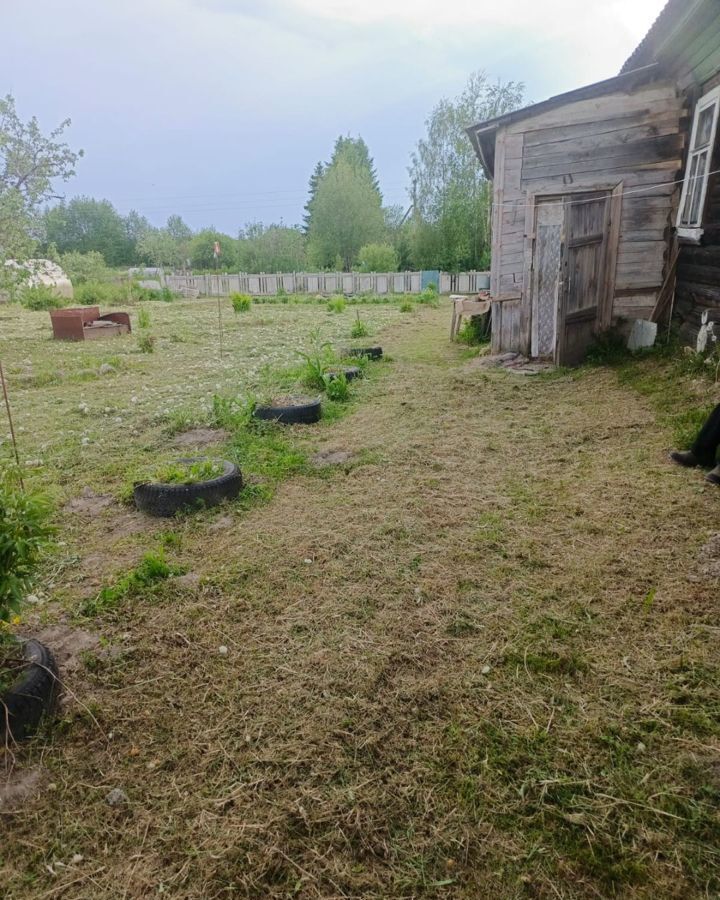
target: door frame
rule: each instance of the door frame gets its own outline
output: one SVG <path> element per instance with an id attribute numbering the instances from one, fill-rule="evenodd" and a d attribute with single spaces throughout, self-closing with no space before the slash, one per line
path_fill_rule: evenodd
<path id="1" fill-rule="evenodd" d="M 526 333 L 528 346 L 531 355 L 536 355 L 537 345 L 537 326 L 535 313 L 534 272 L 536 233 L 536 208 L 539 203 L 552 200 L 563 201 L 570 195 L 603 192 L 608 193 L 607 236 L 604 288 L 599 302 L 596 322 L 598 330 L 605 330 L 611 325 L 622 212 L 622 203 L 624 183 L 620 181 L 609 183 L 563 185 L 561 191 L 556 188 L 528 192 L 526 206 L 523 281 L 527 294 L 526 300 L 522 305 L 521 323 L 522 333 Z M 558 309 L 556 313 L 556 334 L 554 360 L 557 361 L 559 343 L 559 308 L 563 284 L 558 291 Z M 563 225 L 563 245 L 561 249 L 561 259 L 565 258 Z"/>

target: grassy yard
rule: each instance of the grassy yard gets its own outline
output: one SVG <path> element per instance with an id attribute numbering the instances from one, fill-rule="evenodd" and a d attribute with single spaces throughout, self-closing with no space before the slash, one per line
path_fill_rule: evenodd
<path id="1" fill-rule="evenodd" d="M 319 426 L 252 432 L 218 400 L 286 387 L 315 327 L 337 346 L 346 343 L 356 311 L 331 313 L 314 306 L 264 306 L 237 317 L 225 309 L 224 356 L 219 357 L 213 301 L 150 305 L 156 353 L 140 354 L 134 335 L 105 344 L 61 345 L 50 343 L 48 315 L 0 307 L 0 355 L 8 370 L 21 450 L 30 477 L 56 498 L 60 547 L 49 561 L 24 628 L 66 647 L 66 695 L 58 725 L 5 756 L 6 777 L 32 794 L 24 806 L 1 805 L 0 884 L 8 898 L 172 898 L 705 897 L 720 894 L 720 659 L 717 609 L 720 541 L 707 543 L 718 530 L 719 493 L 694 472 L 670 466 L 665 452 L 698 418 L 683 411 L 713 401 L 707 381 L 662 359 L 530 377 L 481 368 L 467 350 L 448 344 L 448 307 L 401 313 L 395 305 L 360 309 L 390 359 L 373 365 L 346 408 L 334 404 Z M 239 461 L 250 483 L 237 504 L 169 521 L 146 519 L 121 502 L 131 471 L 178 454 L 188 429 L 225 426 L 207 452 Z M 318 467 L 313 456 L 342 450 L 341 463 Z M 128 799 L 112 807 L 105 798 L 117 787 Z"/>

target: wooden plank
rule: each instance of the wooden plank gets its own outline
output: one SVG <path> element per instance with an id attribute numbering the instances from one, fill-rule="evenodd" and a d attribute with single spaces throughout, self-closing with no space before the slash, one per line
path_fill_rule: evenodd
<path id="1" fill-rule="evenodd" d="M 574 124 L 589 124 L 611 118 L 616 118 L 622 115 L 655 117 L 679 109 L 680 101 L 675 94 L 674 88 L 666 88 L 664 97 L 650 98 L 643 93 L 634 95 L 612 94 L 602 98 L 571 103 L 545 113 L 513 123 L 507 127 L 513 133 L 521 132 L 526 133 L 557 126 L 566 126 Z"/>
<path id="2" fill-rule="evenodd" d="M 496 295 L 500 290 L 500 275 L 502 228 L 503 224 L 502 215 L 504 199 L 504 145 L 505 129 L 500 129 L 496 137 L 495 154 L 495 166 L 494 199 L 492 215 L 491 262 L 491 296 Z"/>
<path id="3" fill-rule="evenodd" d="M 571 161 L 585 158 L 608 159 L 627 154 L 631 149 L 649 147 L 654 154 L 660 148 L 667 148 L 676 153 L 682 150 L 684 139 L 676 120 L 673 126 L 664 128 L 661 133 L 653 125 L 635 129 L 613 132 L 605 135 L 574 139 L 537 145 L 528 149 L 524 156 L 524 167 L 539 166 L 544 161 Z"/>
<path id="4" fill-rule="evenodd" d="M 624 119 L 621 127 L 612 126 L 605 122 L 597 123 L 597 127 L 589 126 L 570 126 L 557 129 L 548 129 L 528 135 L 523 155 L 524 159 L 539 158 L 571 147 L 576 150 L 591 150 L 595 148 L 602 150 L 615 146 L 628 145 L 640 140 L 672 134 L 680 132 L 679 111 L 673 111 L 648 122 L 638 123 L 631 119 L 631 125 Z"/>
<path id="5" fill-rule="evenodd" d="M 603 278 L 604 282 L 601 294 L 602 298 L 599 311 L 598 324 L 601 329 L 610 328 L 613 304 L 612 299 L 615 291 L 621 226 L 623 215 L 623 198 L 624 186 L 621 181 L 610 194 L 608 213 L 609 217 L 607 235 L 607 250 Z"/>
<path id="6" fill-rule="evenodd" d="M 679 100 L 673 108 L 659 112 L 646 108 L 625 112 L 619 115 L 611 114 L 606 117 L 580 123 L 569 124 L 565 123 L 558 125 L 525 132 L 524 137 L 525 152 L 537 145 L 544 145 L 552 142 L 597 137 L 632 128 L 677 123 L 679 117 L 682 113 L 682 105 Z"/>
<path id="7" fill-rule="evenodd" d="M 557 177 L 565 178 L 591 174 L 597 179 L 611 174 L 644 171 L 657 171 L 670 170 L 677 173 L 681 166 L 681 155 L 659 158 L 646 154 L 635 152 L 605 161 L 589 159 L 548 164 L 537 167 L 523 168 L 522 177 L 523 187 L 527 188 L 528 183 L 535 180 Z"/>
<path id="8" fill-rule="evenodd" d="M 658 137 L 654 136 L 637 141 L 622 143 L 605 148 L 588 148 L 576 149 L 572 141 L 560 151 L 524 160 L 522 169 L 523 177 L 527 177 L 526 173 L 543 170 L 553 166 L 566 166 L 570 172 L 580 163 L 593 162 L 597 173 L 601 172 L 607 167 L 616 167 L 619 160 L 631 165 L 638 163 L 651 163 L 669 160 L 676 160 L 680 163 L 685 136 L 676 132 Z"/>

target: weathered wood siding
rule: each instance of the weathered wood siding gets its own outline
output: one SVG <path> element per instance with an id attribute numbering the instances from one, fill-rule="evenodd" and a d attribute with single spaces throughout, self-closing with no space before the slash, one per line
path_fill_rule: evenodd
<path id="1" fill-rule="evenodd" d="M 531 323 L 529 278 L 534 226 L 532 211 L 534 202 L 541 197 L 593 190 L 615 190 L 622 185 L 622 195 L 613 207 L 620 215 L 612 310 L 613 317 L 647 315 L 652 310 L 665 273 L 669 231 L 680 192 L 675 183 L 682 164 L 684 136 L 681 124 L 683 101 L 670 81 L 574 102 L 500 128 L 496 142 L 491 290 L 496 301 L 494 312 L 498 326 L 495 349 L 529 352 Z"/>

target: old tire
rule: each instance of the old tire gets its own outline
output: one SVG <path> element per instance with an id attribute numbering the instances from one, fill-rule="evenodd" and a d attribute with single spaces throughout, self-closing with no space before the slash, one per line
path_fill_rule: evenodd
<path id="1" fill-rule="evenodd" d="M 226 500 L 233 500 L 237 497 L 243 485 L 241 473 L 237 466 L 228 461 L 223 461 L 224 472 L 217 477 L 191 484 L 168 484 L 147 482 L 135 485 L 133 493 L 137 508 L 146 514 L 157 517 L 171 517 L 181 510 L 198 506 L 211 507 L 219 504 Z M 198 461 L 185 459 L 180 461 L 186 463 Z"/>
<path id="2" fill-rule="evenodd" d="M 282 424 L 311 424 L 317 422 L 321 417 L 321 400 L 317 398 L 302 404 L 289 406 L 273 405 L 256 407 L 253 413 L 254 417 L 260 420 L 273 421 Z"/>
<path id="3" fill-rule="evenodd" d="M 339 366 L 337 370 L 332 370 L 327 373 L 327 377 L 329 380 L 333 380 L 343 374 L 348 382 L 362 376 L 362 368 L 355 366 L 345 366 L 340 368 Z"/>
<path id="4" fill-rule="evenodd" d="M 377 360 L 383 357 L 383 351 L 381 347 L 376 346 L 375 347 L 353 348 L 349 348 L 347 352 L 348 356 L 364 356 L 372 360 Z"/>
<path id="5" fill-rule="evenodd" d="M 23 740 L 34 733 L 44 716 L 51 714 L 57 697 L 59 682 L 57 666 L 52 653 L 46 646 L 35 640 L 26 640 L 23 647 L 23 653 L 27 666 L 22 675 L 8 691 L 0 697 L 0 735 L 4 743 Z"/>

